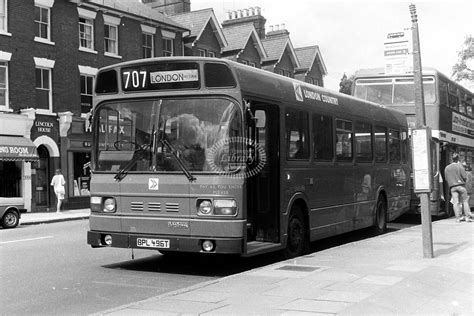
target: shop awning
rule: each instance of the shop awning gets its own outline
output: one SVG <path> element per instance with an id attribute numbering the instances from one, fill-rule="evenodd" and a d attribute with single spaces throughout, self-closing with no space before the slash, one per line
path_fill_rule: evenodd
<path id="1" fill-rule="evenodd" d="M 18 136 L 0 136 L 0 161 L 16 161 L 21 160 L 30 162 L 39 160 L 36 147 L 30 139 L 24 137 Z"/>

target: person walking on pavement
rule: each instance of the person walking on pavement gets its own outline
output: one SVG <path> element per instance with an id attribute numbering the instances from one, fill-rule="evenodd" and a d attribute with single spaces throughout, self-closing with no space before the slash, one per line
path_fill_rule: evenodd
<path id="1" fill-rule="evenodd" d="M 55 176 L 54 175 L 51 182 L 51 186 L 53 186 L 54 190 L 57 200 L 57 213 L 60 213 L 60 209 L 65 195 L 65 189 L 64 184 L 65 186 L 65 180 L 62 174 L 60 169 L 56 169 Z"/>
<path id="2" fill-rule="evenodd" d="M 464 168 L 459 160 L 459 156 L 457 153 L 453 153 L 452 158 L 452 163 L 447 166 L 444 171 L 445 175 L 445 179 L 447 182 L 451 192 L 453 207 L 457 222 L 465 221 L 472 222 L 473 215 L 470 211 L 469 205 L 468 201 L 469 199 L 466 188 L 467 174 Z M 464 215 L 462 214 L 464 209 Z"/>

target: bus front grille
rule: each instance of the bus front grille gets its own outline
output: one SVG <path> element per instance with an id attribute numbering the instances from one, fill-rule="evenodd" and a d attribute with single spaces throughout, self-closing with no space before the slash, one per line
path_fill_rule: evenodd
<path id="1" fill-rule="evenodd" d="M 161 210 L 161 203 L 155 202 L 149 202 L 148 205 L 148 211 L 152 211 L 153 212 L 155 211 L 160 212 Z"/>
<path id="2" fill-rule="evenodd" d="M 179 203 L 166 203 L 166 211 L 169 212 L 179 212 Z"/>
<path id="3" fill-rule="evenodd" d="M 142 211 L 144 210 L 143 206 L 143 202 L 131 202 L 130 207 L 131 211 Z"/>

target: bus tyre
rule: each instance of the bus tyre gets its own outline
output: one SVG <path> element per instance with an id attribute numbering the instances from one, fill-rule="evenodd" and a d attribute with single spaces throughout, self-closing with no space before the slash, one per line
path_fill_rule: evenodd
<path id="1" fill-rule="evenodd" d="M 309 244 L 306 232 L 304 220 L 303 213 L 299 207 L 293 207 L 290 213 L 288 224 L 287 240 L 287 244 L 286 248 L 284 252 L 286 258 L 292 258 L 300 256 L 308 252 L 309 248 Z"/>
<path id="2" fill-rule="evenodd" d="M 384 234 L 386 232 L 387 228 L 387 208 L 385 198 L 381 195 L 380 195 L 377 201 L 375 213 L 375 222 L 373 230 L 376 235 Z"/>
<path id="3" fill-rule="evenodd" d="M 13 228 L 19 225 L 19 213 L 14 210 L 10 210 L 6 212 L 5 213 L 1 220 L 1 225 L 5 228 Z"/>

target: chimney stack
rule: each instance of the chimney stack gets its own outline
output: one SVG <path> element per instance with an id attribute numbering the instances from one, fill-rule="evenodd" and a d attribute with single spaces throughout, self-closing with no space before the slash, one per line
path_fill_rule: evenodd
<path id="1" fill-rule="evenodd" d="M 223 28 L 227 26 L 234 25 L 240 25 L 242 24 L 253 23 L 256 30 L 260 38 L 265 38 L 265 27 L 266 19 L 261 15 L 261 11 L 260 7 L 252 7 L 248 8 L 237 10 L 227 12 L 227 20 L 223 21 L 222 26 Z"/>

